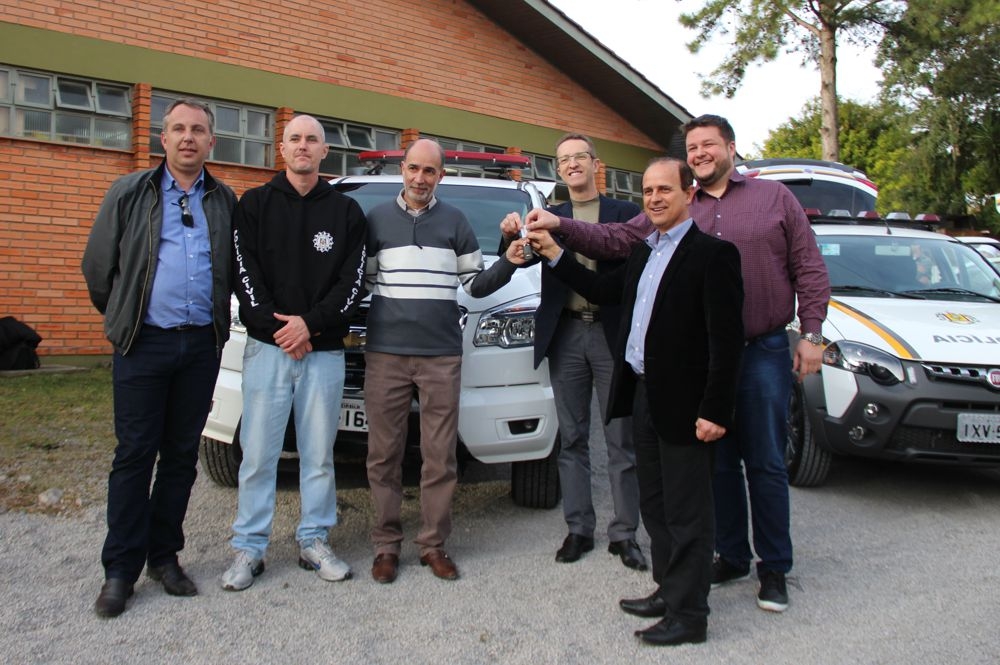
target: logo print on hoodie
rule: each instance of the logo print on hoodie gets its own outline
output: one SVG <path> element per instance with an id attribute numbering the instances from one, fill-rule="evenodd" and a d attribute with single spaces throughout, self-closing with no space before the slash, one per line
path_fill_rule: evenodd
<path id="1" fill-rule="evenodd" d="M 321 231 L 316 234 L 313 239 L 313 244 L 315 249 L 320 252 L 323 253 L 330 251 L 333 246 L 333 238 L 327 231 Z"/>

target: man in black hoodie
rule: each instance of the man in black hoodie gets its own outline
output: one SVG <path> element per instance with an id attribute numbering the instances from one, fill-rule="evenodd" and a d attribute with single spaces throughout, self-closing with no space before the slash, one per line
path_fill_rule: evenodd
<path id="1" fill-rule="evenodd" d="M 350 567 L 334 555 L 328 544 L 328 530 L 337 523 L 333 453 L 345 376 L 343 341 L 350 319 L 364 296 L 366 218 L 357 202 L 337 192 L 319 176 L 320 163 L 328 151 L 322 126 L 315 118 L 303 115 L 293 118 L 285 128 L 280 149 L 286 168 L 267 184 L 245 192 L 234 214 L 234 283 L 248 337 L 243 360 L 243 414 L 240 443 L 244 453 L 239 475 L 239 498 L 232 545 L 237 554 L 234 563 L 221 577 L 224 590 L 245 590 L 262 571 L 273 520 L 277 466 L 290 410 L 294 413 L 300 468 L 301 519 L 295 535 L 300 547 L 299 565 L 329 582 L 349 578 Z"/>

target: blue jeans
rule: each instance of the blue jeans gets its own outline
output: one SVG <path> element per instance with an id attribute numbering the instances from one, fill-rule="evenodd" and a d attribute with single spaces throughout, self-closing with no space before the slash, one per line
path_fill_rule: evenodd
<path id="1" fill-rule="evenodd" d="M 196 473 L 199 439 L 207 418 L 220 361 L 215 335 L 211 326 L 180 331 L 144 325 L 127 355 L 113 354 L 114 421 L 117 444 L 109 477 L 107 510 L 108 530 L 102 553 L 106 577 L 135 582 L 145 565 L 158 566 L 173 562 L 184 545 L 183 522 Z"/>
<path id="2" fill-rule="evenodd" d="M 759 559 L 758 570 L 787 573 L 792 567 L 788 478 L 784 460 L 787 432 L 787 409 L 792 384 L 791 359 L 787 335 L 783 329 L 749 341 L 744 351 L 738 389 L 734 429 L 716 443 L 714 490 L 716 513 L 716 552 L 730 564 L 747 568 L 753 559 L 748 538 L 748 494 L 752 523 L 754 551 Z"/>
<path id="3" fill-rule="evenodd" d="M 238 509 L 233 531 L 232 547 L 258 558 L 264 558 L 272 529 L 278 464 L 290 411 L 294 411 L 294 418 L 300 469 L 301 515 L 295 538 L 301 543 L 319 538 L 325 541 L 329 530 L 337 521 L 333 449 L 338 428 L 345 373 L 344 351 L 312 351 L 300 360 L 295 360 L 276 346 L 248 338 L 244 354 L 242 383 L 243 409 L 240 442 L 243 452 L 239 475 Z"/>

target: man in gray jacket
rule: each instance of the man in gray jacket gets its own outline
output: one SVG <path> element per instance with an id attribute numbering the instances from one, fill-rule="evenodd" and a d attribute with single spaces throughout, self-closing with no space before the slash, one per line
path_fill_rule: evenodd
<path id="1" fill-rule="evenodd" d="M 229 187 L 211 177 L 203 166 L 215 142 L 213 113 L 206 104 L 182 98 L 171 104 L 164 115 L 161 141 L 167 158 L 158 168 L 124 176 L 111 185 L 98 212 L 84 253 L 82 268 L 92 302 L 104 316 L 105 333 L 114 348 L 113 365 L 114 416 L 117 445 L 108 484 L 108 531 L 101 557 L 106 578 L 93 609 L 102 618 L 121 615 L 145 564 L 149 577 L 162 583 L 168 595 L 195 596 L 198 589 L 178 564 L 177 553 L 184 548 L 183 522 L 196 472 L 199 435 L 206 422 L 223 347 L 229 335 L 231 219 L 237 198 Z"/>

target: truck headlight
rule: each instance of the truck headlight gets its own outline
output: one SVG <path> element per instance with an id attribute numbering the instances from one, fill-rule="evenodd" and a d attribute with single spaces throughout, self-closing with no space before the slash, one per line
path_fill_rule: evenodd
<path id="1" fill-rule="evenodd" d="M 823 364 L 847 370 L 854 373 L 867 375 L 880 385 L 891 386 L 903 382 L 905 377 L 902 362 L 894 356 L 879 349 L 860 343 L 842 340 L 833 343 L 826 347 L 823 354 Z"/>
<path id="2" fill-rule="evenodd" d="M 498 346 L 502 348 L 512 348 L 530 346 L 534 344 L 534 315 L 540 303 L 540 294 L 534 294 L 485 311 L 480 318 L 473 342 L 475 346 Z"/>

